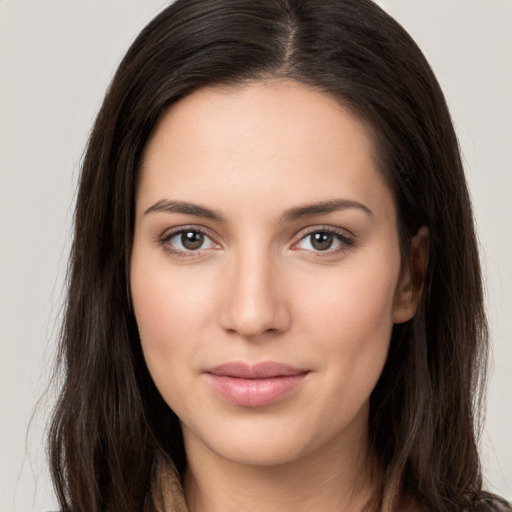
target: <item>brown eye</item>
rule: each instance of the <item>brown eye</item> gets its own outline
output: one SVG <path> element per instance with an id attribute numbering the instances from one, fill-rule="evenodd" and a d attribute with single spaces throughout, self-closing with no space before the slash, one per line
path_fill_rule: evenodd
<path id="1" fill-rule="evenodd" d="M 197 252 L 216 248 L 215 243 L 206 233 L 199 229 L 185 228 L 177 230 L 165 235 L 161 240 L 162 245 L 167 252 L 174 254 L 179 254 L 184 255 L 188 253 Z"/>
<path id="2" fill-rule="evenodd" d="M 348 237 L 342 233 L 334 230 L 326 229 L 320 229 L 310 232 L 302 237 L 300 241 L 294 245 L 294 248 L 320 255 L 322 252 L 326 256 L 340 253 L 354 246 L 354 240 Z"/>
<path id="3" fill-rule="evenodd" d="M 319 251 L 324 251 L 329 249 L 332 247 L 334 240 L 334 234 L 327 232 L 316 232 L 309 235 L 311 238 L 311 246 L 315 249 Z"/>
<path id="4" fill-rule="evenodd" d="M 196 250 L 202 247 L 205 238 L 204 234 L 196 231 L 187 231 L 181 233 L 181 243 L 184 248 L 188 250 Z"/>

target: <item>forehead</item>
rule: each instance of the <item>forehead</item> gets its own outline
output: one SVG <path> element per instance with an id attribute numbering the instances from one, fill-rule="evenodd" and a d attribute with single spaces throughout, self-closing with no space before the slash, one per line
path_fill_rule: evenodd
<path id="1" fill-rule="evenodd" d="M 330 143 L 354 142 L 356 137 L 367 146 L 363 149 L 372 151 L 369 135 L 370 131 L 363 122 L 354 116 L 331 95 L 320 90 L 300 83 L 294 80 L 255 81 L 237 86 L 219 86 L 202 88 L 183 98 L 166 111 L 156 127 L 146 149 L 145 159 L 160 146 L 169 141 L 170 137 L 185 139 L 190 136 L 205 149 L 221 149 L 228 147 L 233 157 L 237 152 L 246 154 L 248 147 L 256 148 L 259 140 L 266 137 L 266 146 L 257 148 L 262 157 L 268 152 L 281 153 L 290 150 L 296 155 L 308 149 L 299 143 L 306 139 L 311 145 L 320 144 L 323 140 L 326 145 Z M 347 140 L 349 135 L 353 140 Z"/>
<path id="2" fill-rule="evenodd" d="M 137 194 L 139 199 L 156 201 L 168 195 L 188 196 L 176 199 L 196 200 L 206 204 L 216 200 L 231 199 L 233 190 L 248 204 L 261 194 L 269 201 L 284 208 L 294 203 L 328 200 L 331 195 L 344 196 L 373 204 L 392 201 L 390 192 L 375 163 L 373 142 L 367 126 L 328 94 L 291 80 L 275 82 L 257 82 L 234 88 L 211 87 L 198 90 L 173 105 L 160 120 L 145 150 Z"/>

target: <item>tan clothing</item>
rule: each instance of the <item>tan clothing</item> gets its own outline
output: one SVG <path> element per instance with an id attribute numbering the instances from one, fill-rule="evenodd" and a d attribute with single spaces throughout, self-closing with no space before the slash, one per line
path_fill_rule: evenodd
<path id="1" fill-rule="evenodd" d="M 152 494 L 144 512 L 188 512 L 179 475 L 172 462 L 166 462 L 161 459 L 156 468 Z M 409 497 L 402 495 L 397 484 L 388 487 L 384 493 L 382 504 L 380 512 L 428 512 L 425 508 Z M 482 492 L 479 498 L 475 500 L 470 508 L 471 512 L 512 512 L 512 507 L 506 500 L 486 492 Z"/>
<path id="2" fill-rule="evenodd" d="M 147 506 L 145 512 L 155 511 L 158 512 L 188 512 L 179 476 L 177 471 L 172 463 L 160 461 L 155 473 L 155 479 L 152 494 L 152 503 Z M 384 494 L 382 506 L 380 512 L 421 512 L 422 508 L 412 500 L 400 495 L 397 484 L 389 487 Z"/>
<path id="3" fill-rule="evenodd" d="M 179 475 L 173 464 L 165 463 L 161 460 L 158 465 L 155 476 L 152 493 L 152 507 L 148 508 L 147 512 L 155 510 L 158 512 L 189 512 L 186 505 Z"/>

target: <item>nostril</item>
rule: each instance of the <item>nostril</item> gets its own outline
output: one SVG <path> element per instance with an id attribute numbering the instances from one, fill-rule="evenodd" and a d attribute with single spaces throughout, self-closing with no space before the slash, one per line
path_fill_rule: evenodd
<path id="1" fill-rule="evenodd" d="M 233 310 L 225 311 L 222 318 L 221 325 L 226 332 L 232 335 L 237 335 L 249 340 L 254 340 L 258 338 L 263 338 L 275 337 L 289 328 L 290 321 L 290 317 L 286 309 L 283 305 L 277 306 L 262 309 L 252 310 L 253 315 L 246 314 L 238 314 Z"/>

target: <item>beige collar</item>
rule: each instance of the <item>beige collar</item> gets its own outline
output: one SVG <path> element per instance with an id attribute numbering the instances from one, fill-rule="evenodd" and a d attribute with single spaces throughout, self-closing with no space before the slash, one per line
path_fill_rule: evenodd
<path id="1" fill-rule="evenodd" d="M 171 461 L 160 458 L 156 464 L 150 503 L 146 505 L 145 512 L 188 512 L 179 475 L 174 465 Z M 405 496 L 400 493 L 397 481 L 385 490 L 382 505 L 380 512 L 420 512 L 421 508 L 415 501 Z"/>
<path id="2" fill-rule="evenodd" d="M 153 486 L 151 496 L 152 504 L 146 507 L 144 512 L 152 512 L 156 510 L 156 512 L 189 512 L 186 504 L 179 474 L 172 461 L 158 457 L 154 473 Z"/>

